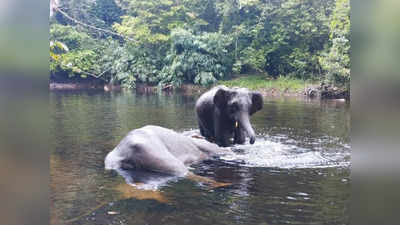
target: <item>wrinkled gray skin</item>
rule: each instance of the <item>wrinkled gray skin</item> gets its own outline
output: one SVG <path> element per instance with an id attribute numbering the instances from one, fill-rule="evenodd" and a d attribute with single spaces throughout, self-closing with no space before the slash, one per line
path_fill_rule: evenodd
<path id="1" fill-rule="evenodd" d="M 225 86 L 217 86 L 202 95 L 197 101 L 195 107 L 199 126 L 201 134 L 210 141 L 213 141 L 219 145 L 225 147 L 230 145 L 230 138 L 234 138 L 234 144 L 243 144 L 247 135 L 250 139 L 252 145 L 255 141 L 255 133 L 250 123 L 250 116 L 263 108 L 263 96 L 258 92 L 252 92 L 245 88 L 228 88 Z"/>
<path id="2" fill-rule="evenodd" d="M 114 150 L 109 153 L 105 159 L 105 168 L 117 170 L 120 169 L 136 169 L 145 170 L 179 176 L 185 176 L 188 172 L 187 166 L 193 163 L 199 162 L 222 152 L 222 149 L 216 145 L 205 140 L 190 137 L 179 134 L 172 130 L 157 126 L 148 125 L 148 126 L 133 130 L 124 137 Z"/>

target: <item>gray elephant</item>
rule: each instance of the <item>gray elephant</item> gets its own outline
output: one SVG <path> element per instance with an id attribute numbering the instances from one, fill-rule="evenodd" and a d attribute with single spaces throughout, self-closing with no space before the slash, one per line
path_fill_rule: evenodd
<path id="1" fill-rule="evenodd" d="M 164 174 L 179 176 L 185 176 L 188 172 L 187 166 L 193 163 L 199 162 L 206 159 L 223 152 L 223 149 L 214 144 L 202 139 L 185 136 L 169 129 L 157 126 L 148 125 L 148 126 L 133 130 L 127 134 L 115 148 L 105 157 L 105 168 L 117 170 L 122 169 L 129 170 L 133 169 L 163 173 Z"/>
<path id="2" fill-rule="evenodd" d="M 199 126 L 201 134 L 209 140 L 214 142 L 221 146 L 225 147 L 230 145 L 230 138 L 234 138 L 234 144 L 242 144 L 245 142 L 246 134 L 250 137 L 250 142 L 252 145 L 255 141 L 255 134 L 250 122 L 250 116 L 263 108 L 263 96 L 258 92 L 254 92 L 244 88 L 228 88 L 225 86 L 217 86 L 202 95 L 197 101 L 195 107 Z"/>

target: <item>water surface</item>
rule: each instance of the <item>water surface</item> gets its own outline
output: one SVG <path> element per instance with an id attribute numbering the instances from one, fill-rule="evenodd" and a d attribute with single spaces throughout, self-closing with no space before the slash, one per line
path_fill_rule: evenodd
<path id="1" fill-rule="evenodd" d="M 350 122 L 349 106 L 345 103 L 336 101 L 314 101 L 301 99 L 281 98 L 266 99 L 263 110 L 255 114 L 251 120 L 258 137 L 254 145 L 234 146 L 232 153 L 193 166 L 192 173 L 232 185 L 213 188 L 204 183 L 189 179 L 170 179 L 156 191 L 139 192 L 131 186 L 127 185 L 125 179 L 116 172 L 104 170 L 104 158 L 130 130 L 150 124 L 163 126 L 181 132 L 197 129 L 194 111 L 194 103 L 198 96 L 187 96 L 180 94 L 158 94 L 144 95 L 126 92 L 120 93 L 88 92 L 52 92 L 50 96 L 52 147 L 50 159 L 51 175 L 51 224 L 349 224 L 350 168 L 350 148 L 349 144 Z"/>

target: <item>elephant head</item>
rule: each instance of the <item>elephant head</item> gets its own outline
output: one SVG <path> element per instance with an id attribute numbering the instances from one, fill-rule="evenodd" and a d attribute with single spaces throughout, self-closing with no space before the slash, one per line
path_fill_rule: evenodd
<path id="1" fill-rule="evenodd" d="M 252 145 L 255 141 L 255 133 L 251 125 L 250 120 L 250 116 L 256 112 L 262 109 L 263 105 L 263 99 L 262 95 L 258 92 L 250 91 L 244 88 L 235 88 L 231 89 L 225 88 L 221 88 L 216 92 L 213 100 L 216 107 L 218 108 L 222 115 L 227 117 L 229 122 L 233 123 L 235 133 L 236 134 L 239 134 L 237 138 L 235 134 L 235 136 L 235 143 L 243 143 L 245 139 L 245 133 L 250 138 L 250 142 Z"/>

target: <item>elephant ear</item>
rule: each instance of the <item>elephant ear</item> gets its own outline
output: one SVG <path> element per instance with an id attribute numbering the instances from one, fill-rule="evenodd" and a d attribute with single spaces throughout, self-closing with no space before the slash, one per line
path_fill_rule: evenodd
<path id="1" fill-rule="evenodd" d="M 263 99 L 262 95 L 258 92 L 253 92 L 249 95 L 251 95 L 252 105 L 251 103 L 250 111 L 250 115 L 251 115 L 258 111 L 262 109 L 263 105 Z"/>
<path id="2" fill-rule="evenodd" d="M 222 109 L 226 107 L 229 99 L 229 94 L 230 94 L 228 90 L 222 88 L 218 90 L 214 96 L 214 100 L 213 98 L 214 103 L 218 108 Z"/>

